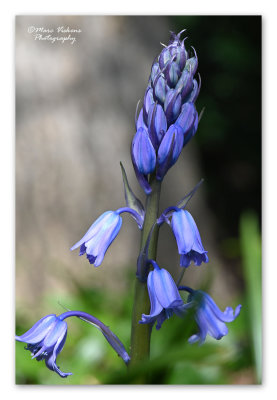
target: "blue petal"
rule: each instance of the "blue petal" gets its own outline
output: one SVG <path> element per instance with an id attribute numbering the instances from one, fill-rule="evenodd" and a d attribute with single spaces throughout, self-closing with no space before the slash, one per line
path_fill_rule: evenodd
<path id="1" fill-rule="evenodd" d="M 195 80 L 197 79 L 193 79 L 193 88 L 187 99 L 186 97 L 185 101 L 188 102 L 195 103 L 195 101 L 196 101 L 200 91 L 200 84 Z"/>
<path id="2" fill-rule="evenodd" d="M 136 128 L 137 132 L 140 128 L 142 128 L 146 130 L 147 128 L 146 123 L 145 125 L 143 115 L 143 111 L 142 108 L 139 114 L 138 118 L 136 122 Z"/>
<path id="3" fill-rule="evenodd" d="M 89 261 L 94 263 L 97 268 L 102 262 L 104 257 L 107 250 L 117 235 L 121 227 L 122 223 L 122 219 L 115 211 L 112 216 L 110 214 L 110 218 L 106 221 L 98 235 L 94 237 L 86 243 L 86 251 L 88 256 L 90 256 Z M 95 258 L 95 263 L 93 259 L 93 258 Z"/>
<path id="4" fill-rule="evenodd" d="M 163 109 L 160 104 L 155 103 L 150 106 L 148 116 L 148 125 L 149 135 L 152 143 L 155 149 L 157 149 L 161 141 L 163 136 L 167 129 L 167 120 L 164 112 Z"/>
<path id="5" fill-rule="evenodd" d="M 190 213 L 186 210 L 184 210 L 185 214 L 190 226 L 192 233 L 193 231 L 194 238 L 194 242 L 192 248 L 192 250 L 194 250 L 197 252 L 201 253 L 205 252 L 205 251 L 202 244 L 200 235 L 196 224 L 193 218 Z"/>
<path id="6" fill-rule="evenodd" d="M 173 307 L 181 306 L 183 303 L 177 287 L 172 277 L 169 272 L 164 269 L 158 269 L 160 270 L 155 269 L 153 272 L 153 283 L 156 296 L 158 301 L 162 307 L 166 309 Z"/>
<path id="7" fill-rule="evenodd" d="M 180 259 L 180 266 L 184 267 L 188 267 L 191 263 L 193 261 L 195 266 L 200 266 L 202 262 L 206 263 L 210 260 L 209 259 L 205 251 L 203 254 L 197 252 L 193 250 L 192 250 L 186 254 L 181 254 Z"/>
<path id="8" fill-rule="evenodd" d="M 181 96 L 183 104 L 193 88 L 193 76 L 190 72 L 185 69 L 182 73 L 182 74 L 176 86 L 176 89 L 180 91 L 181 91 Z"/>
<path id="9" fill-rule="evenodd" d="M 77 248 L 87 241 L 91 239 L 96 235 L 97 235 L 100 230 L 102 229 L 103 225 L 108 218 L 115 212 L 111 211 L 106 211 L 106 212 L 99 216 L 97 220 L 93 223 L 86 233 L 75 245 L 71 247 L 71 251 Z"/>
<path id="10" fill-rule="evenodd" d="M 196 117 L 196 112 L 197 114 L 195 107 L 193 103 L 185 103 L 182 107 L 180 116 L 178 117 L 176 122 L 183 130 L 184 135 L 192 128 Z"/>
<path id="11" fill-rule="evenodd" d="M 228 334 L 228 329 L 225 322 L 230 322 L 234 320 L 239 314 L 241 306 L 240 305 L 236 308 L 235 315 L 233 315 L 233 311 L 231 307 L 227 307 L 224 313 L 220 311 L 220 310 L 216 304 L 208 294 L 204 292 L 199 290 L 200 291 L 193 291 L 190 295 L 188 300 L 196 307 L 195 314 L 195 319 L 199 329 L 199 334 L 191 337 L 189 341 L 192 342 L 197 341 L 197 336 L 202 344 L 205 340 L 207 335 L 208 334 L 217 340 Z"/>
<path id="12" fill-rule="evenodd" d="M 191 336 L 188 340 L 188 341 L 190 344 L 194 344 L 195 343 L 201 339 L 200 334 L 195 334 Z"/>
<path id="13" fill-rule="evenodd" d="M 181 74 L 180 68 L 178 64 L 174 61 L 168 63 L 165 69 L 164 74 L 166 78 L 167 83 L 171 88 L 175 87 L 175 86 L 177 83 Z"/>
<path id="14" fill-rule="evenodd" d="M 156 293 L 154 283 L 154 272 L 156 271 L 150 271 L 147 280 L 147 284 L 150 301 L 151 308 L 150 309 L 150 313 L 149 317 L 153 317 L 159 315 L 163 308 L 162 306 L 159 302 Z"/>
<path id="15" fill-rule="evenodd" d="M 154 99 L 159 101 L 162 105 L 164 103 L 166 94 L 169 88 L 167 86 L 165 78 L 161 75 L 160 75 L 156 77 L 153 83 L 153 91 Z"/>
<path id="16" fill-rule="evenodd" d="M 165 163 L 167 158 L 168 158 L 171 146 L 172 140 L 173 142 L 173 151 L 169 165 L 172 166 L 177 160 L 182 150 L 183 144 L 183 136 L 181 128 L 177 125 L 172 124 L 170 127 L 163 138 L 158 151 L 158 164 L 161 165 Z"/>
<path id="17" fill-rule="evenodd" d="M 196 111 L 195 116 L 195 118 L 194 123 L 191 129 L 184 134 L 184 141 L 183 145 L 184 147 L 195 134 L 197 130 L 198 126 L 199 119 L 198 118 L 198 114 Z"/>
<path id="18" fill-rule="evenodd" d="M 208 294 L 203 292 L 203 293 L 205 297 L 205 301 L 217 318 L 224 322 L 231 322 L 235 320 L 239 314 L 240 313 L 241 305 L 237 305 L 235 312 L 234 311 L 232 307 L 227 307 L 224 312 L 221 311 L 214 301 Z"/>
<path id="19" fill-rule="evenodd" d="M 186 66 L 185 67 L 186 69 L 191 71 L 192 75 L 194 75 L 197 69 L 198 65 L 198 60 L 196 52 L 194 48 L 193 47 L 194 53 L 194 57 L 189 58 L 186 62 Z"/>
<path id="20" fill-rule="evenodd" d="M 155 151 L 148 134 L 146 130 L 141 127 L 136 133 L 134 137 L 132 145 L 132 149 L 134 160 L 140 173 L 144 175 L 149 174 L 154 171 L 156 164 L 156 156 Z"/>
<path id="21" fill-rule="evenodd" d="M 140 173 L 136 164 L 134 157 L 133 151 L 131 151 L 131 156 L 132 162 L 137 179 L 140 185 L 146 194 L 147 195 L 149 195 L 152 191 L 152 189 L 148 181 L 147 176 L 144 175 Z"/>
<path id="22" fill-rule="evenodd" d="M 199 331 L 198 335 L 199 335 L 200 344 L 204 343 L 205 340 L 208 333 L 208 329 L 209 329 L 205 315 L 201 309 L 201 307 L 199 307 L 199 308 L 196 312 L 195 319 L 198 326 Z"/>
<path id="23" fill-rule="evenodd" d="M 87 258 L 89 261 L 89 263 L 93 265 L 94 264 L 97 257 L 93 256 L 94 255 L 87 254 Z"/>
<path id="24" fill-rule="evenodd" d="M 181 96 L 177 90 L 172 89 L 167 93 L 164 105 L 165 113 L 168 123 L 169 124 L 170 124 L 175 121 L 180 112 L 182 102 L 181 101 Z"/>
<path id="25" fill-rule="evenodd" d="M 152 86 L 148 86 L 145 93 L 143 107 L 143 119 L 145 127 L 147 126 L 148 116 L 149 110 L 152 104 L 154 104 L 153 91 L 154 90 L 150 87 Z M 137 129 L 138 131 L 138 126 Z"/>
<path id="26" fill-rule="evenodd" d="M 217 318 L 216 317 L 208 306 L 206 306 L 202 309 L 201 307 L 198 312 L 200 314 L 204 313 L 203 314 L 203 318 L 205 318 L 208 329 L 208 333 L 217 340 L 221 339 L 224 336 L 228 334 L 228 329 L 224 322 L 223 322 Z"/>
<path id="27" fill-rule="evenodd" d="M 22 335 L 20 336 L 16 336 L 16 340 L 22 342 L 33 344 L 35 344 L 41 342 L 47 334 L 57 322 L 57 318 L 55 314 L 51 314 L 46 316 L 42 318 L 37 322 L 35 323 L 33 327 Z"/>
<path id="28" fill-rule="evenodd" d="M 168 47 L 165 47 L 161 52 L 159 58 L 159 66 L 161 70 L 163 70 L 168 61 L 172 58 L 172 56 Z"/>
<path id="29" fill-rule="evenodd" d="M 194 242 L 194 232 L 191 228 L 190 222 L 187 217 L 187 213 L 181 209 L 172 214 L 171 226 L 176 239 L 178 248 L 179 254 L 184 254 L 188 253 L 192 249 Z"/>
<path id="30" fill-rule="evenodd" d="M 191 261 L 190 253 L 186 253 L 188 254 L 181 254 L 180 257 L 180 266 L 184 267 L 186 268 L 190 266 L 192 259 Z"/>
<path id="31" fill-rule="evenodd" d="M 56 364 L 56 359 L 58 354 L 59 354 L 63 347 L 66 339 L 66 332 L 64 336 L 59 338 L 54 348 L 52 353 L 45 359 L 45 363 L 47 367 L 48 368 L 53 371 L 59 374 L 62 378 L 66 378 L 68 376 L 73 374 L 71 373 L 66 373 L 62 372 Z"/>
<path id="32" fill-rule="evenodd" d="M 161 327 L 164 321 L 172 316 L 172 311 L 170 312 L 165 312 L 169 310 L 163 310 L 161 314 L 157 317 L 157 323 L 156 328 L 158 331 Z"/>
<path id="33" fill-rule="evenodd" d="M 151 68 L 151 72 L 150 77 L 152 84 L 153 85 L 156 79 L 160 72 L 159 64 L 156 62 L 154 62 Z"/>
<path id="34" fill-rule="evenodd" d="M 46 336 L 43 342 L 43 345 L 48 348 L 51 348 L 56 345 L 56 343 L 61 341 L 66 335 L 67 329 L 67 324 L 65 321 L 61 321 L 58 317 L 56 323 Z"/>

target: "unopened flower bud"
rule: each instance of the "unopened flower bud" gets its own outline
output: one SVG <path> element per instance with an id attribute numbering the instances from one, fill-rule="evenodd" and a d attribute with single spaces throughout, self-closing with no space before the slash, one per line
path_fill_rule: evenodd
<path id="1" fill-rule="evenodd" d="M 155 150 L 150 139 L 147 131 L 143 128 L 139 128 L 137 132 L 134 137 L 132 145 L 132 150 L 134 162 L 135 162 L 139 172 L 144 175 L 149 174 L 154 171 L 156 164 L 156 155 Z"/>

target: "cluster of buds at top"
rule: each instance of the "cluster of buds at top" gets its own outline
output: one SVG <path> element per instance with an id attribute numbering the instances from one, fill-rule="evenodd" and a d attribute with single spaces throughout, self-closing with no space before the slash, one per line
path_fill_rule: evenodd
<path id="1" fill-rule="evenodd" d="M 183 30 L 178 34 L 172 33 L 169 44 L 161 52 L 153 63 L 147 88 L 145 92 L 143 105 L 136 120 L 136 133 L 132 142 L 131 154 L 135 171 L 139 182 L 147 194 L 152 192 L 148 181 L 148 175 L 155 172 L 157 180 L 162 180 L 167 172 L 176 162 L 183 148 L 194 135 L 198 126 L 198 114 L 194 104 L 199 94 L 201 81 L 199 75 L 199 84 L 194 77 L 198 66 L 197 54 L 194 48 L 191 57 L 183 44 L 186 39 L 180 40 Z"/>

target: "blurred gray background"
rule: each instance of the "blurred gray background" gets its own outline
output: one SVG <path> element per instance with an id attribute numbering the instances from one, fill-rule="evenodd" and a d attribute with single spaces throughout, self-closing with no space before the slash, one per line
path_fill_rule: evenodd
<path id="1" fill-rule="evenodd" d="M 170 30 L 175 30 L 167 17 L 81 16 L 18 16 L 16 20 L 16 303 L 21 312 L 42 315 L 42 303 L 45 295 L 54 294 L 58 300 L 57 293 L 70 295 L 74 291 L 75 283 L 88 287 L 100 287 L 115 291 L 129 290 L 130 280 L 126 279 L 126 273 L 135 274 L 140 234 L 134 221 L 127 215 L 123 216 L 124 221 L 119 235 L 106 254 L 104 261 L 99 268 L 92 267 L 85 257 L 78 257 L 78 251 L 70 252 L 70 247 L 80 238 L 99 215 L 107 210 L 114 210 L 124 205 L 123 187 L 119 162 L 123 162 L 131 185 L 136 194 L 144 201 L 144 195 L 136 181 L 130 160 L 129 151 L 134 129 L 135 112 L 138 100 L 143 98 L 153 59 L 161 51 L 161 43 L 168 43 Z M 227 303 L 237 294 L 231 269 L 226 269 L 218 253 L 214 238 L 216 209 L 208 209 L 205 199 L 205 181 L 188 206 L 198 225 L 204 246 L 209 251 L 210 263 L 198 268 L 189 268 L 185 275 L 186 283 L 194 287 L 207 280 L 212 280 L 212 292 L 215 299 L 222 295 Z M 196 142 L 192 141 L 184 150 L 178 162 L 167 175 L 162 190 L 161 209 L 177 203 L 202 177 L 207 179 L 203 170 Z M 29 26 L 52 28 L 60 26 L 81 29 L 75 44 L 33 40 L 34 36 L 27 31 Z M 161 228 L 158 256 L 158 264 L 169 269 L 177 278 L 179 259 L 176 244 L 168 226 Z M 193 32 L 188 31 L 189 40 L 185 43 L 193 46 Z M 205 136 L 200 124 L 197 135 Z M 201 73 L 201 54 L 198 67 Z"/>

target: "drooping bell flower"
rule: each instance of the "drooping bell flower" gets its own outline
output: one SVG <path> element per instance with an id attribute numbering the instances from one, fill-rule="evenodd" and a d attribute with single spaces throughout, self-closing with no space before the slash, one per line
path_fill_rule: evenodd
<path id="1" fill-rule="evenodd" d="M 95 317 L 87 313 L 79 311 L 68 311 L 58 316 L 52 314 L 45 316 L 35 323 L 33 327 L 21 336 L 15 336 L 16 340 L 27 344 L 26 350 L 29 350 L 34 358 L 38 361 L 45 360 L 46 367 L 57 373 L 60 377 L 65 378 L 73 373 L 68 373 L 62 372 L 56 364 L 56 358 L 63 348 L 67 337 L 67 324 L 64 319 L 71 317 L 77 317 L 95 326 L 103 335 L 116 352 L 123 360 L 128 365 L 130 358 L 119 338 L 105 325 Z"/>
<path id="2" fill-rule="evenodd" d="M 64 378 L 73 374 L 71 373 L 64 373 L 56 366 L 56 358 L 63 348 L 67 334 L 67 323 L 52 313 L 41 319 L 29 330 L 21 336 L 16 336 L 17 341 L 28 343 L 26 349 L 30 351 L 32 355 L 32 358 L 36 358 L 37 361 L 45 360 L 45 364 L 50 370 L 54 371 Z"/>
<path id="3" fill-rule="evenodd" d="M 141 322 L 140 320 L 139 323 L 144 324 L 149 323 L 153 325 L 157 321 L 156 330 L 160 329 L 164 321 L 172 316 L 174 313 L 179 316 L 183 316 L 186 310 L 191 305 L 185 305 L 178 291 L 178 289 L 172 277 L 168 271 L 160 268 L 155 261 L 151 260 L 154 270 L 149 272 L 147 280 L 147 284 L 151 307 L 149 315 L 142 314 Z"/>
<path id="4" fill-rule="evenodd" d="M 137 223 L 141 230 L 143 223 L 143 216 L 131 208 L 126 207 L 113 211 L 107 211 L 100 216 L 91 226 L 84 236 L 73 246 L 71 247 L 71 251 L 79 247 L 80 247 L 80 251 L 79 255 L 81 256 L 86 253 L 89 262 L 97 267 L 102 263 L 106 252 L 111 244 L 118 234 L 122 224 L 122 219 L 120 215 L 121 213 L 126 212 L 130 213 Z"/>
<path id="5" fill-rule="evenodd" d="M 192 343 L 199 341 L 199 344 L 203 344 L 206 339 L 207 335 L 209 335 L 217 340 L 219 340 L 228 334 L 228 328 L 225 324 L 235 320 L 240 313 L 241 305 L 238 305 L 234 311 L 232 307 L 227 307 L 224 312 L 222 312 L 211 297 L 206 293 L 200 290 L 194 290 L 186 286 L 182 286 L 178 289 L 189 292 L 188 301 L 194 311 L 194 318 L 200 331 L 189 338 L 189 342 Z"/>
<path id="6" fill-rule="evenodd" d="M 180 257 L 180 265 L 183 267 L 187 267 L 191 264 L 192 260 L 196 266 L 200 266 L 202 262 L 207 263 L 209 260 L 207 254 L 202 244 L 201 238 L 198 229 L 194 220 L 190 213 L 186 210 L 176 208 L 176 210 L 172 214 L 171 223 L 171 227 L 177 242 L 178 250 Z"/>

